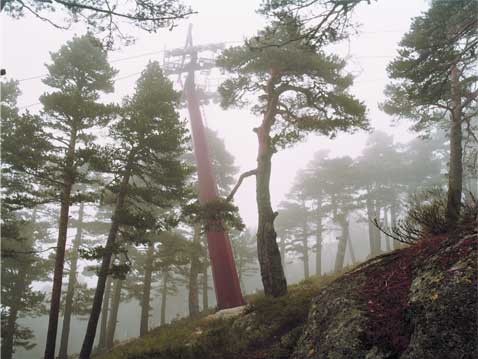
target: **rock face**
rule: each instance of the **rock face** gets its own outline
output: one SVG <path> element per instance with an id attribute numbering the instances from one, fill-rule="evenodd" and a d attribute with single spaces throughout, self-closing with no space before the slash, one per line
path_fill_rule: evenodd
<path id="1" fill-rule="evenodd" d="M 478 236 L 476 228 L 469 228 L 457 238 L 437 237 L 425 240 L 416 245 L 378 257 L 339 278 L 328 286 L 313 300 L 306 326 L 291 358 L 296 359 L 383 359 L 387 358 L 400 359 L 453 359 L 478 358 Z"/>

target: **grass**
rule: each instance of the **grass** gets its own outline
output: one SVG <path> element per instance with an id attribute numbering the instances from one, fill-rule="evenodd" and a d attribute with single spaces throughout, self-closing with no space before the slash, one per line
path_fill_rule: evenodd
<path id="1" fill-rule="evenodd" d="M 94 358 L 101 359 L 180 359 L 199 359 L 203 358 L 214 359 L 270 358 L 274 359 L 285 358 L 290 355 L 301 333 L 307 317 L 311 300 L 318 294 L 322 287 L 336 278 L 338 274 L 319 277 L 313 277 L 298 284 L 289 286 L 288 295 L 278 298 L 272 298 L 261 295 L 251 295 L 246 298 L 248 303 L 245 312 L 241 317 L 229 319 L 205 319 L 205 314 L 200 319 L 190 319 L 186 318 L 152 330 L 145 336 L 115 347 L 112 351 Z"/>

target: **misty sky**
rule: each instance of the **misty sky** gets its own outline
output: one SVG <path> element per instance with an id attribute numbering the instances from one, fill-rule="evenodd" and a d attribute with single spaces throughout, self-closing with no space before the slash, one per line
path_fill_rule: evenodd
<path id="1" fill-rule="evenodd" d="M 340 55 L 349 57 L 349 71 L 356 75 L 353 93 L 366 103 L 372 127 L 394 134 L 396 141 L 405 142 L 416 135 L 407 131 L 406 123 L 392 127 L 391 118 L 378 110 L 377 103 L 383 100 L 383 89 L 387 82 L 386 65 L 396 54 L 397 43 L 408 29 L 413 17 L 418 15 L 428 7 L 426 0 L 380 0 L 369 5 L 364 4 L 355 11 L 355 21 L 361 24 L 358 34 L 336 48 Z M 108 96 L 108 100 L 120 101 L 123 96 L 131 94 L 136 80 L 149 60 L 162 60 L 162 50 L 184 46 L 188 24 L 193 23 L 194 44 L 228 42 L 228 46 L 239 44 L 245 37 L 253 35 L 267 23 L 264 18 L 255 13 L 260 1 L 245 0 L 241 1 L 196 0 L 191 2 L 193 9 L 199 13 L 183 21 L 171 31 L 163 30 L 156 34 L 151 34 L 131 28 L 129 33 L 137 35 L 137 43 L 110 54 L 113 66 L 119 70 L 114 96 Z M 1 67 L 7 69 L 7 77 L 22 80 L 20 86 L 23 93 L 19 100 L 19 107 L 24 107 L 33 112 L 39 111 L 38 97 L 48 88 L 41 83 L 40 76 L 46 73 L 44 64 L 50 61 L 50 52 L 55 51 L 75 34 L 80 35 L 84 34 L 84 26 L 80 24 L 67 31 L 57 29 L 31 16 L 16 21 L 1 14 Z M 320 149 L 331 149 L 331 156 L 347 155 L 358 156 L 365 143 L 367 134 L 357 133 L 353 135 L 340 135 L 333 141 L 321 136 L 312 136 L 305 142 L 278 153 L 273 158 L 273 170 L 271 182 L 272 200 L 274 207 L 282 200 L 289 189 L 297 170 L 304 168 L 315 152 Z M 208 127 L 217 131 L 224 138 L 227 148 L 234 156 L 242 172 L 256 167 L 257 137 L 251 130 L 259 124 L 260 119 L 252 115 L 247 109 L 223 111 L 215 104 L 203 108 Z M 251 227 L 258 221 L 255 203 L 255 189 L 253 180 L 249 179 L 237 193 L 236 200 L 244 220 Z M 212 78 L 211 83 L 215 82 L 218 78 Z"/>

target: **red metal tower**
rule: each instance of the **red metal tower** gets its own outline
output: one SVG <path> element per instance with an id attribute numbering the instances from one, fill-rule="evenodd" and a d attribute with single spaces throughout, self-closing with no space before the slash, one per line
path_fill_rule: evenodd
<path id="1" fill-rule="evenodd" d="M 199 202 L 203 205 L 218 198 L 218 192 L 208 148 L 203 121 L 200 109 L 200 104 L 195 82 L 195 71 L 215 68 L 215 59 L 197 57 L 200 51 L 206 51 L 217 52 L 223 48 L 224 44 L 215 44 L 199 46 L 193 46 L 192 37 L 192 27 L 190 24 L 185 48 L 167 51 L 164 58 L 181 57 L 180 63 L 165 62 L 165 70 L 170 74 L 187 73 L 184 89 L 184 93 L 186 98 L 192 132 L 193 144 L 198 173 Z M 207 234 L 208 248 L 218 308 L 222 309 L 240 306 L 245 303 L 242 294 L 236 269 L 231 244 L 227 232 L 216 225 L 210 225 Z M 185 58 L 189 60 L 185 65 Z"/>

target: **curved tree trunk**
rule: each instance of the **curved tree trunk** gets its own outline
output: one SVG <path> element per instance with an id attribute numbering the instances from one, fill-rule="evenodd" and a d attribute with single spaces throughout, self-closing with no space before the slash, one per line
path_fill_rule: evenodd
<path id="1" fill-rule="evenodd" d="M 76 278 L 77 274 L 78 253 L 82 237 L 84 208 L 84 204 L 81 202 L 79 209 L 77 229 L 71 252 L 71 259 L 69 275 L 68 284 L 65 302 L 64 318 L 63 321 L 62 332 L 60 342 L 59 359 L 67 359 L 68 346 L 71 320 L 74 295 L 77 282 Z"/>
<path id="2" fill-rule="evenodd" d="M 199 313 L 199 306 L 198 283 L 198 277 L 201 265 L 198 257 L 199 253 L 198 249 L 199 249 L 201 237 L 200 234 L 200 224 L 196 223 L 194 226 L 194 230 L 193 245 L 195 246 L 195 250 L 194 254 L 191 259 L 189 278 L 189 287 L 188 285 L 189 293 L 188 303 L 189 305 L 189 317 L 196 317 Z"/>
<path id="3" fill-rule="evenodd" d="M 152 279 L 154 247 L 153 243 L 148 243 L 147 258 L 146 258 L 144 279 L 143 288 L 143 292 L 141 308 L 140 334 L 140 336 L 144 336 L 148 332 L 149 326 L 150 302 L 150 296 Z"/>
<path id="4" fill-rule="evenodd" d="M 277 215 L 272 209 L 271 205 L 270 194 L 271 160 L 273 152 L 270 135 L 271 128 L 274 122 L 278 98 L 274 93 L 274 85 L 279 76 L 275 71 L 271 71 L 271 76 L 268 82 L 268 106 L 261 125 L 257 130 L 259 148 L 257 162 L 258 162 L 256 180 L 256 198 L 258 210 L 258 220 L 257 241 L 258 257 L 262 281 L 265 295 L 277 297 L 287 294 L 287 284 L 282 265 L 280 252 L 276 240 L 277 236 L 274 227 L 274 221 Z"/>
<path id="5" fill-rule="evenodd" d="M 447 209 L 446 216 L 448 225 L 452 230 L 456 228 L 459 220 L 460 212 L 463 181 L 462 146 L 462 122 L 461 95 L 458 71 L 457 65 L 453 65 L 451 69 L 451 88 L 453 107 L 450 131 L 450 156 L 449 163 L 448 188 Z"/>
<path id="6" fill-rule="evenodd" d="M 54 359 L 59 317 L 64 264 L 69 214 L 71 198 L 71 192 L 74 182 L 74 165 L 77 136 L 77 132 L 74 128 L 71 133 L 66 158 L 64 173 L 60 212 L 58 236 L 53 281 L 53 285 L 50 303 L 50 308 L 44 359 Z"/>
<path id="7" fill-rule="evenodd" d="M 271 169 L 271 152 L 267 153 L 263 153 L 258 160 L 257 180 L 256 189 L 257 203 L 259 215 L 258 223 L 257 242 L 258 256 L 262 280 L 265 294 L 274 297 L 285 295 L 287 292 L 287 285 L 281 261 L 281 257 L 276 240 L 276 233 L 274 229 L 274 222 L 276 215 L 272 209 L 270 201 L 270 192 L 269 188 Z"/>

